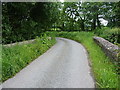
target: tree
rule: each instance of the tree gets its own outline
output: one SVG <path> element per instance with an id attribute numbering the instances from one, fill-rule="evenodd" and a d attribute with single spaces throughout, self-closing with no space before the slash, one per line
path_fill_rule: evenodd
<path id="1" fill-rule="evenodd" d="M 56 22 L 57 22 L 59 14 L 59 9 L 60 3 L 50 3 L 36 2 L 32 3 L 28 2 L 24 2 L 20 3 L 16 2 L 9 2 L 5 3 L 2 3 L 2 7 L 3 7 L 2 11 L 3 15 L 2 21 L 3 21 L 2 25 L 3 31 L 2 33 L 3 37 L 3 43 L 8 43 L 25 40 L 34 38 L 38 35 L 39 35 L 47 29 L 48 29 Z"/>
<path id="2" fill-rule="evenodd" d="M 56 2 L 52 3 L 50 2 L 44 3 L 46 2 L 43 2 L 39 3 L 35 3 L 35 6 L 31 9 L 30 14 L 31 18 L 35 21 L 39 23 L 40 26 L 41 24 L 41 27 L 46 29 L 52 26 L 52 24 L 56 22 L 58 19 L 58 18 L 60 11 L 59 12 L 60 3 L 54 3 Z"/>
<path id="3" fill-rule="evenodd" d="M 115 16 L 115 20 L 116 24 L 115 22 L 116 25 L 114 26 L 120 27 L 120 1 L 116 3 L 115 6 L 114 10 Z"/>
<path id="4" fill-rule="evenodd" d="M 3 16 L 2 19 L 3 23 L 2 21 L 2 25 L 3 31 L 2 29 L 3 33 L 2 31 L 3 39 L 3 43 L 10 43 L 11 41 L 14 42 L 18 40 L 22 40 L 22 37 L 26 36 L 24 35 L 22 36 L 23 33 L 21 33 L 22 27 L 22 26 L 24 22 L 29 20 L 29 12 L 30 8 L 32 5 L 32 3 L 23 3 L 13 2 L 15 3 L 10 2 L 8 3 L 2 3 L 3 8 L 2 9 Z"/>

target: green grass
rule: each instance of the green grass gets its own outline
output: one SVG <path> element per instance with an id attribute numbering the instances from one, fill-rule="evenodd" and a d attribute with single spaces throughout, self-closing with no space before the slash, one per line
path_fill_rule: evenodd
<path id="1" fill-rule="evenodd" d="M 62 32 L 58 33 L 52 32 L 54 33 L 49 33 L 53 35 L 53 34 L 57 34 L 55 35 L 59 37 L 63 37 L 67 38 L 72 39 L 79 42 L 83 44 L 87 50 L 88 51 L 90 60 L 92 65 L 92 69 L 96 80 L 97 87 L 104 88 L 118 88 L 118 76 L 116 72 L 116 68 L 117 69 L 115 65 L 111 62 L 109 58 L 107 57 L 106 56 L 98 45 L 94 42 L 92 36 L 93 38 L 94 34 L 90 32 Z"/>
<path id="2" fill-rule="evenodd" d="M 42 54 L 48 50 L 55 42 L 55 38 L 49 39 L 48 38 L 45 34 L 44 36 L 38 37 L 36 39 L 34 43 L 21 45 L 17 45 L 9 47 L 3 47 L 2 52 L 2 81 L 4 81 L 13 76 L 22 69 L 35 59 Z"/>

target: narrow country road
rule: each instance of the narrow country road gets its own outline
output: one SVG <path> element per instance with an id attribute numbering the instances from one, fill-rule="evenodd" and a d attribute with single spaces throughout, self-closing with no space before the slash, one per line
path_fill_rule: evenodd
<path id="1" fill-rule="evenodd" d="M 95 87 L 94 83 L 95 84 L 94 80 L 91 74 L 89 63 L 87 56 L 87 54 L 85 48 L 80 44 L 72 40 L 61 38 L 57 38 L 57 42 L 54 46 L 41 56 L 39 57 L 35 60 L 29 65 L 22 70 L 12 78 L 4 82 L 2 86 L 4 88 L 93 88 Z"/>

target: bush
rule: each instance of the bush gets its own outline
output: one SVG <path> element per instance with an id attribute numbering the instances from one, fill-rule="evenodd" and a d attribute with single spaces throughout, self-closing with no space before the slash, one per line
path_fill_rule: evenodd
<path id="1" fill-rule="evenodd" d="M 114 29 L 106 28 L 101 28 L 103 29 L 99 29 L 95 31 L 95 35 L 96 34 L 101 37 L 102 37 L 107 40 L 111 42 L 112 43 L 116 44 L 120 44 L 120 40 L 118 39 L 120 36 L 120 28 L 112 28 Z"/>

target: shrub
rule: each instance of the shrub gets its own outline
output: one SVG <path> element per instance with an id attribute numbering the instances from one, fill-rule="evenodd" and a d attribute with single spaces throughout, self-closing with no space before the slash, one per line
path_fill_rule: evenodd
<path id="1" fill-rule="evenodd" d="M 120 40 L 118 39 L 120 36 L 120 28 L 111 28 L 113 29 L 107 28 L 101 28 L 103 29 L 99 29 L 95 31 L 95 35 L 96 34 L 101 37 L 102 37 L 107 40 L 115 44 L 120 44 Z"/>

